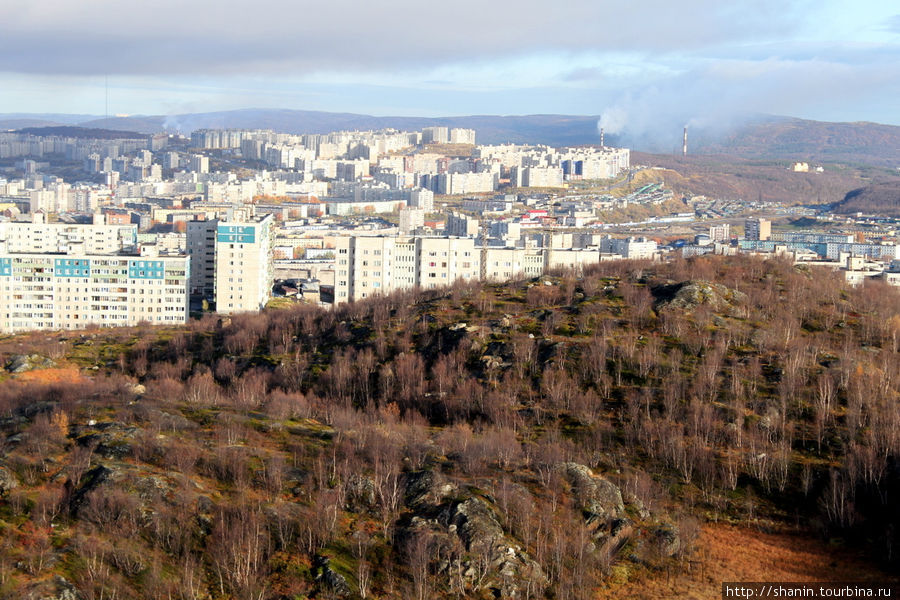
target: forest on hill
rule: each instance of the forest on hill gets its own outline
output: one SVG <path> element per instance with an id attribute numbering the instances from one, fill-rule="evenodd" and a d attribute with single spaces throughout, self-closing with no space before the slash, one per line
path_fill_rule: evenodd
<path id="1" fill-rule="evenodd" d="M 844 199 L 836 204 L 833 208 L 834 212 L 846 214 L 860 212 L 866 214 L 874 214 L 895 217 L 900 216 L 900 182 L 895 182 L 875 184 L 853 190 L 847 193 Z"/>
<path id="2" fill-rule="evenodd" d="M 874 580 L 897 562 L 900 431 L 900 293 L 876 281 L 850 289 L 836 272 L 796 267 L 782 260 L 739 257 L 699 257 L 667 263 L 611 262 L 582 274 L 564 273 L 509 284 L 461 283 L 445 290 L 393 294 L 327 310 L 304 305 L 223 319 L 210 315 L 181 328 L 138 328 L 26 334 L 0 339 L 0 362 L 8 369 L 0 389 L 0 598 L 106 599 L 519 598 L 589 599 L 695 567 L 698 535 L 709 522 L 770 536 L 783 528 L 828 540 L 834 557 L 853 547 L 867 551 Z"/>

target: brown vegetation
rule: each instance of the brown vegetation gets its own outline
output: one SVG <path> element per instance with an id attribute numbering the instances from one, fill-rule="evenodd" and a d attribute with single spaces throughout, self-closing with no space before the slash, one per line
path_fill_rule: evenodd
<path id="1" fill-rule="evenodd" d="M 308 306 L 219 320 L 211 315 L 181 328 L 143 328 L 15 337 L 0 341 L 0 355 L 46 351 L 92 375 L 75 381 L 38 377 L 9 379 L 0 389 L 0 424 L 5 453 L 0 463 L 0 590 L 10 598 L 42 593 L 62 578 L 85 598 L 403 598 L 500 597 L 576 599 L 629 592 L 629 576 L 649 587 L 704 564 L 705 586 L 727 567 L 716 566 L 726 535 L 743 536 L 748 553 L 762 543 L 802 547 L 811 534 L 840 540 L 848 547 L 864 543 L 885 564 L 895 561 L 900 412 L 897 291 L 875 283 L 848 289 L 834 273 L 745 257 L 701 258 L 667 264 L 615 263 L 579 276 L 570 273 L 510 284 L 459 284 L 448 290 L 395 294 L 324 311 Z M 808 537 L 769 538 L 745 527 L 784 527 L 797 527 Z M 772 575 L 819 577 L 797 565 Z M 799 563 L 832 553 L 819 545 L 814 553 L 793 556 Z M 723 530 L 717 521 L 744 525 Z"/>

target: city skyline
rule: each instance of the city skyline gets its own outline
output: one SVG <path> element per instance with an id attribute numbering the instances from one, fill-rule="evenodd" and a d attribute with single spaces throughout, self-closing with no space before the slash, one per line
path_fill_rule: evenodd
<path id="1" fill-rule="evenodd" d="M 852 10 L 839 2 L 756 2 L 733 6 L 699 0 L 673 6 L 648 0 L 623 8 L 588 2 L 571 2 L 564 10 L 550 11 L 535 2 L 497 3 L 485 8 L 467 0 L 454 5 L 451 15 L 404 1 L 373 9 L 336 2 L 328 5 L 273 3 L 265 7 L 195 3 L 187 6 L 166 2 L 128 8 L 103 0 L 86 7 L 67 2 L 0 9 L 0 84 L 4 90 L 1 112 L 62 112 L 96 114 L 173 114 L 244 108 L 293 108 L 379 115 L 456 116 L 467 114 L 604 114 L 608 131 L 637 134 L 683 122 L 699 128 L 724 125 L 748 113 L 780 114 L 827 121 L 873 121 L 900 125 L 892 100 L 900 90 L 900 14 L 886 2 L 867 2 Z"/>

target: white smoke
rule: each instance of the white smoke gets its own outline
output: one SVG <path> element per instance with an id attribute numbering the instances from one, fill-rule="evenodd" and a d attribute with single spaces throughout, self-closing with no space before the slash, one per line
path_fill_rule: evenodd
<path id="1" fill-rule="evenodd" d="M 163 126 L 166 131 L 173 131 L 171 132 L 181 133 L 181 129 L 179 120 L 176 116 L 168 115 L 165 120 Z"/>
<path id="2" fill-rule="evenodd" d="M 623 108 L 617 106 L 606 110 L 602 113 L 597 125 L 598 129 L 602 128 L 607 134 L 619 134 L 623 132 L 628 120 L 628 116 L 626 112 Z"/>

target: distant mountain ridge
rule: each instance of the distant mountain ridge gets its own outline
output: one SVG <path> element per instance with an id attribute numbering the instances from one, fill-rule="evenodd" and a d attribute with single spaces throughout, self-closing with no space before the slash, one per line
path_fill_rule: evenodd
<path id="1" fill-rule="evenodd" d="M 238 110 L 165 116 L 159 115 L 104 118 L 90 115 L 28 114 L 0 114 L 0 130 L 39 126 L 67 125 L 144 133 L 175 132 L 186 134 L 200 128 L 228 128 L 271 129 L 288 133 L 324 133 L 341 130 L 363 130 L 387 128 L 414 130 L 429 126 L 462 127 L 476 129 L 480 143 L 534 143 L 561 146 L 599 144 L 598 115 L 559 115 L 549 114 L 510 116 L 482 115 L 431 118 L 425 117 L 377 116 L 349 113 L 280 109 L 243 109 Z M 900 127 L 866 122 L 850 123 L 830 123 L 785 117 L 764 116 L 747 119 L 744 124 L 723 132 L 695 128 L 690 131 L 690 153 L 732 156 L 753 159 L 793 160 L 820 163 L 846 162 L 891 167 L 900 166 Z M 617 135 L 607 132 L 605 143 L 630 147 L 638 151 L 659 152 L 661 148 L 677 154 L 680 150 L 680 143 L 676 147 L 651 134 L 632 135 L 627 132 Z"/>

